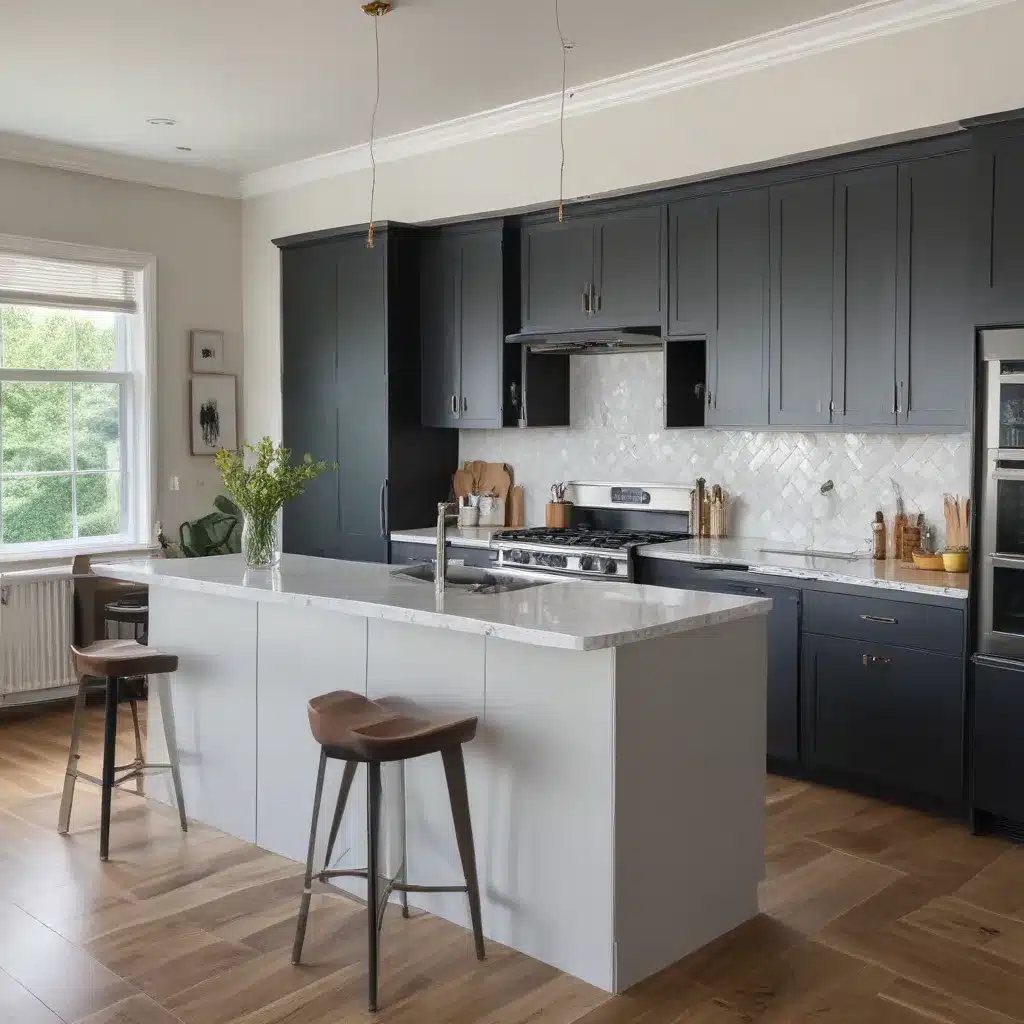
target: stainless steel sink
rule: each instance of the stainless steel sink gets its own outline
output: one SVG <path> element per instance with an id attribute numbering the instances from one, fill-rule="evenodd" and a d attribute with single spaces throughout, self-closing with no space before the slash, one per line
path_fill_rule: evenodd
<path id="1" fill-rule="evenodd" d="M 544 585 L 551 581 L 542 579 L 503 575 L 482 568 L 448 563 L 445 578 L 445 587 L 462 593 L 485 594 L 494 594 L 519 591 Z M 433 584 L 435 579 L 435 563 L 420 563 L 391 570 L 391 576 L 400 579 Z"/>

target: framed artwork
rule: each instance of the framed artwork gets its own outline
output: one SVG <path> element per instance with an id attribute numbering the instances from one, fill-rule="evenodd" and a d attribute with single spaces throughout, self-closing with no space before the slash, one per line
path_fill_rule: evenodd
<path id="1" fill-rule="evenodd" d="M 191 376 L 190 383 L 191 455 L 213 455 L 221 448 L 234 449 L 238 447 L 237 435 L 236 380 L 235 375 L 206 374 Z"/>
<path id="2" fill-rule="evenodd" d="M 222 331 L 208 330 L 192 330 L 190 334 L 191 340 L 191 368 L 193 373 L 222 372 L 224 368 L 224 336 Z"/>

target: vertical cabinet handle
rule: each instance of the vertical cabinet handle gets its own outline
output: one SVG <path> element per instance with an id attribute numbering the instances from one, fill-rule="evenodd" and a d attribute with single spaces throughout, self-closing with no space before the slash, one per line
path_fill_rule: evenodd
<path id="1" fill-rule="evenodd" d="M 458 416 L 458 400 L 457 395 L 453 394 L 450 397 L 450 405 L 453 416 Z"/>
<path id="2" fill-rule="evenodd" d="M 898 414 L 902 415 L 904 414 L 903 401 L 904 383 L 901 379 L 899 383 L 899 395 L 897 409 Z"/>
<path id="3" fill-rule="evenodd" d="M 589 286 L 585 283 L 581 295 L 581 310 L 584 315 L 590 315 L 589 298 Z"/>
<path id="4" fill-rule="evenodd" d="M 385 497 L 387 481 L 386 477 L 382 482 L 380 489 L 379 500 L 379 525 L 381 536 L 386 538 L 385 521 Z"/>
<path id="5" fill-rule="evenodd" d="M 892 406 L 892 415 L 897 415 L 898 411 L 898 397 L 897 399 L 898 385 L 894 379 Z"/>
<path id="6" fill-rule="evenodd" d="M 601 296 L 598 292 L 597 294 L 593 284 L 590 284 L 590 303 L 591 313 L 600 312 L 601 308 Z"/>
<path id="7" fill-rule="evenodd" d="M 463 412 L 468 412 L 468 400 L 464 395 L 463 397 L 462 404 L 462 408 Z"/>

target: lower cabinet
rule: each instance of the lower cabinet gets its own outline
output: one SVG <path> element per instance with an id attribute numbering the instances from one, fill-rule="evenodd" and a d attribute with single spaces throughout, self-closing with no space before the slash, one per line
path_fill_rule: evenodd
<path id="1" fill-rule="evenodd" d="M 804 764 L 811 770 L 872 782 L 888 791 L 926 798 L 949 804 L 962 803 L 964 796 L 964 699 L 963 660 L 959 657 L 851 639 L 804 633 L 802 660 L 802 730 Z"/>
<path id="2" fill-rule="evenodd" d="M 979 657 L 974 667 L 973 716 L 974 728 L 972 750 L 973 769 L 971 803 L 974 808 L 1018 822 L 1024 822 L 1024 696 L 1024 666 L 1009 664 L 1001 660 Z"/>
<path id="3" fill-rule="evenodd" d="M 404 565 L 431 562 L 435 559 L 435 547 L 433 541 L 426 543 L 392 542 L 390 562 L 395 565 Z M 479 567 L 489 567 L 492 563 L 490 550 L 485 548 L 466 547 L 449 544 L 447 551 L 448 561 Z"/>

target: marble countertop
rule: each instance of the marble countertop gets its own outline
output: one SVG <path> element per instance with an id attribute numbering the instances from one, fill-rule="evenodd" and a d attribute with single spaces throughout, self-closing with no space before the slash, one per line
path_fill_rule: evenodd
<path id="1" fill-rule="evenodd" d="M 94 565 L 96 575 L 136 583 L 249 600 L 283 602 L 301 606 L 332 609 L 344 613 L 489 636 L 540 646 L 579 650 L 603 649 L 769 613 L 771 600 L 620 583 L 585 581 L 555 582 L 525 590 L 496 594 L 473 594 L 451 589 L 438 603 L 431 583 L 393 577 L 393 566 L 284 554 L 278 571 L 247 571 L 239 554 L 194 559 L 151 559 Z"/>
<path id="2" fill-rule="evenodd" d="M 452 524 L 447 527 L 446 534 L 449 544 L 466 547 L 489 549 L 492 536 L 506 528 L 497 526 L 464 528 Z M 393 542 L 424 544 L 436 544 L 436 525 L 422 529 L 400 530 L 392 531 L 389 538 Z"/>
<path id="3" fill-rule="evenodd" d="M 890 590 L 938 595 L 966 600 L 968 596 L 968 574 L 952 574 L 918 569 L 911 564 L 889 560 L 878 562 L 865 555 L 855 561 L 809 557 L 796 550 L 792 553 L 765 553 L 759 549 L 785 546 L 772 541 L 747 538 L 730 538 L 719 540 L 688 540 L 644 546 L 639 552 L 642 557 L 708 564 L 737 563 L 748 566 L 749 572 L 881 588 Z"/>

